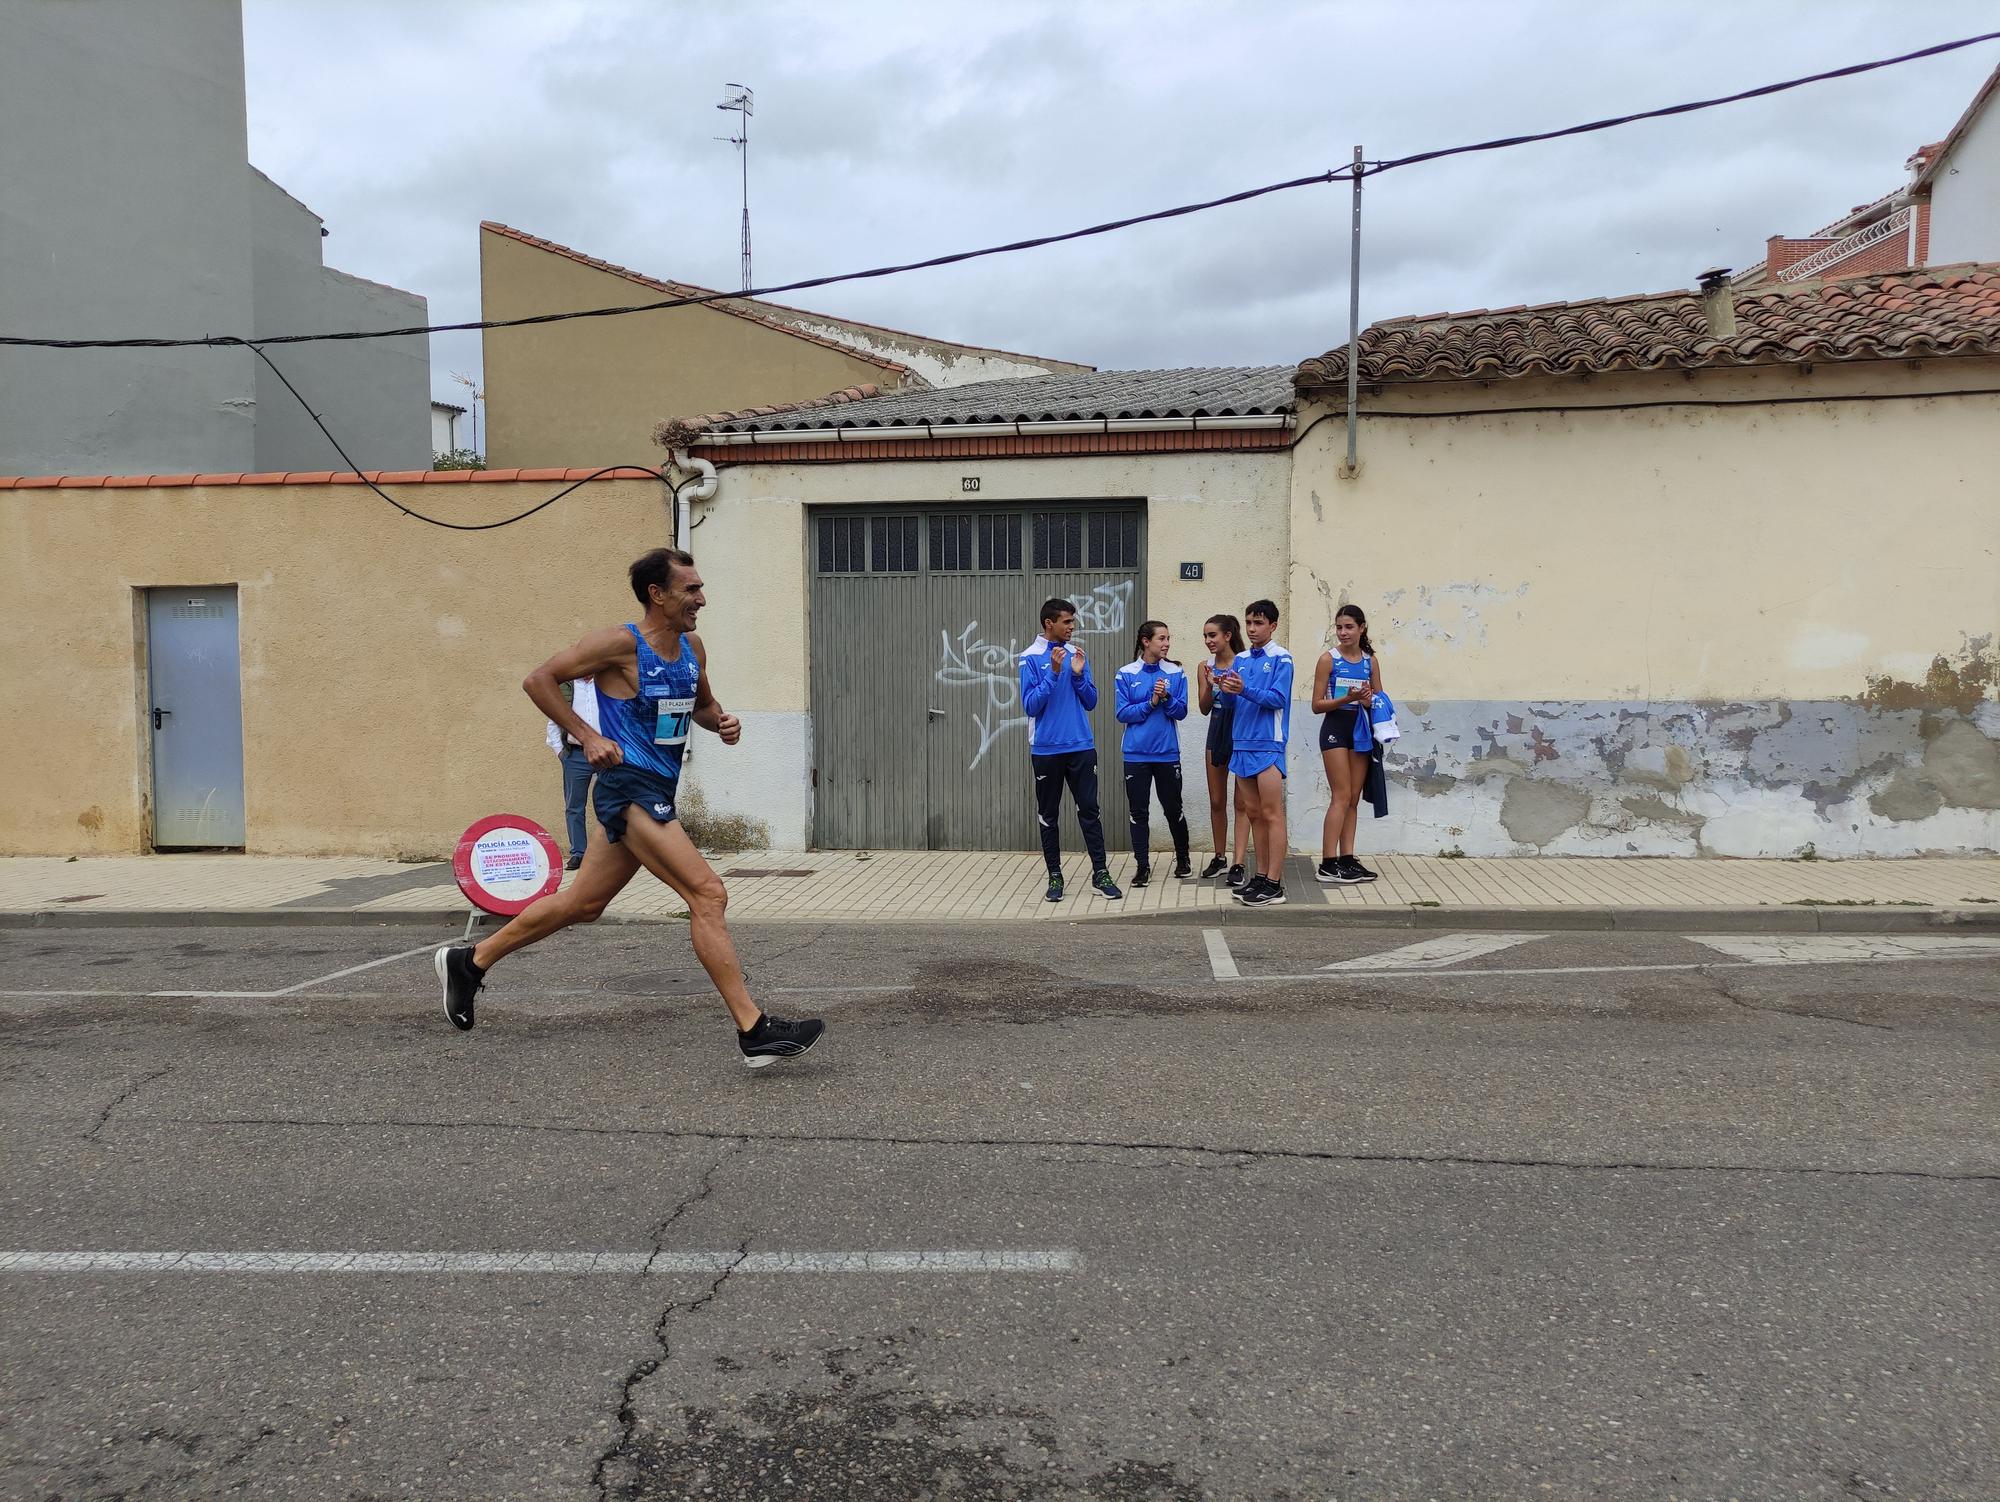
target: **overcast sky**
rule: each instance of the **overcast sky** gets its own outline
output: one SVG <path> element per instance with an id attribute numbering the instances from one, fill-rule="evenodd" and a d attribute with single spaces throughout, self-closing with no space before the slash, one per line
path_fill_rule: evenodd
<path id="1" fill-rule="evenodd" d="M 1085 225 L 1343 165 L 1358 142 L 1372 158 L 1548 128 L 1735 90 L 1994 28 L 1993 0 L 1747 0 L 1728 6 L 1681 0 L 1487 0 L 985 3 L 664 3 L 660 0 L 244 0 L 251 160 L 327 220 L 329 264 L 426 295 L 434 323 L 479 317 L 477 222 L 490 218 L 651 274 L 732 290 L 738 283 L 739 170 L 719 102 L 733 81 L 757 91 L 749 160 L 756 275 L 760 285 L 902 261 Z M 1899 184 L 1910 151 L 1945 134 L 2000 57 L 2000 43 L 1689 117 L 1386 174 L 1365 187 L 1362 318 L 1689 287 L 1702 268 L 1753 264 L 1771 233 L 1802 234 Z M 1121 368 L 1294 362 L 1345 341 L 1349 193 L 1345 185 L 1315 187 L 1076 244 L 780 299 L 936 336 Z M 478 373 L 479 335 L 434 338 L 433 389 L 463 402 L 450 372 Z"/>

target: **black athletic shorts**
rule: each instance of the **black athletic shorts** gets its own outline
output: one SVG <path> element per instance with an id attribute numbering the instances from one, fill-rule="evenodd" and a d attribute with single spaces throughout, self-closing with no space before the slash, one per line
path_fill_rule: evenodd
<path id="1" fill-rule="evenodd" d="M 1358 717 L 1363 711 L 1357 707 L 1349 708 L 1345 707 L 1328 712 L 1323 716 L 1319 742 L 1322 751 L 1332 749 L 1353 750 Z"/>
<path id="2" fill-rule="evenodd" d="M 657 822 L 665 824 L 676 820 L 677 782 L 665 779 L 651 771 L 619 764 L 597 771 L 592 797 L 598 819 L 611 843 L 619 842 L 625 831 L 627 809 L 635 804 Z"/>
<path id="3" fill-rule="evenodd" d="M 1209 763 L 1216 767 L 1227 769 L 1232 754 L 1231 735 L 1233 716 L 1225 713 L 1212 713 L 1209 718 L 1206 746 Z"/>

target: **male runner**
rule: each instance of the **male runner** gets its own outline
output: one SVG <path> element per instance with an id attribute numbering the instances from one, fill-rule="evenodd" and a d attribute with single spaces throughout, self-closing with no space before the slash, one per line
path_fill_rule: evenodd
<path id="1" fill-rule="evenodd" d="M 1238 654 L 1228 671 L 1215 683 L 1218 690 L 1239 696 L 1234 716 L 1230 771 L 1246 798 L 1261 869 L 1232 894 L 1235 901 L 1253 906 L 1282 905 L 1287 901 L 1281 880 L 1287 844 L 1284 783 L 1294 665 L 1289 651 L 1271 640 L 1280 614 L 1274 602 L 1262 598 L 1247 605 L 1242 623 L 1250 650 Z"/>
<path id="2" fill-rule="evenodd" d="M 593 802 L 607 840 L 591 845 L 571 886 L 536 902 L 478 945 L 447 945 L 434 955 L 447 1017 L 461 1031 L 474 1027 L 474 999 L 488 970 L 504 956 L 576 922 L 593 922 L 643 865 L 688 904 L 693 948 L 734 1019 L 742 1058 L 752 1068 L 804 1054 L 823 1034 L 821 1020 L 786 1021 L 763 1012 L 751 998 L 725 921 L 726 889 L 676 820 L 675 805 L 681 758 L 692 724 L 713 731 L 728 746 L 740 740 L 741 723 L 716 703 L 705 670 L 705 647 L 692 631 L 706 598 L 691 555 L 660 547 L 630 565 L 631 587 L 644 612 L 641 622 L 594 632 L 534 670 L 522 684 L 529 697 L 565 734 L 576 738 L 597 775 Z M 577 715 L 559 693 L 563 680 L 595 678 L 602 734 Z"/>
<path id="3" fill-rule="evenodd" d="M 1098 694 L 1091 668 L 1080 648 L 1070 644 L 1078 623 L 1072 602 L 1053 597 L 1041 605 L 1041 633 L 1018 660 L 1020 705 L 1030 721 L 1030 744 L 1040 836 L 1048 874 L 1046 901 L 1057 902 L 1063 898 L 1059 820 L 1063 788 L 1069 787 L 1092 865 L 1091 886 L 1107 899 L 1123 899 L 1109 872 L 1099 810 L 1096 749 L 1088 712 L 1096 706 Z"/>

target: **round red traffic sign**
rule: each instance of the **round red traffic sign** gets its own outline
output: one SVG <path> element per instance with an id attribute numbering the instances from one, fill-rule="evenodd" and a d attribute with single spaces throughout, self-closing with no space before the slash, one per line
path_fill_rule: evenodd
<path id="1" fill-rule="evenodd" d="M 475 907 L 492 914 L 511 916 L 559 888 L 563 869 L 560 853 L 551 835 L 536 822 L 521 815 L 499 814 L 484 817 L 465 830 L 452 858 L 455 877 L 462 892 Z"/>

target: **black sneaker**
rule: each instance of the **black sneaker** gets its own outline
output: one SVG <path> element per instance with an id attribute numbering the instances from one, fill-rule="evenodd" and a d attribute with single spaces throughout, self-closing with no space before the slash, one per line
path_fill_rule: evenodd
<path id="1" fill-rule="evenodd" d="M 1262 878 L 1260 885 L 1255 894 L 1245 899 L 1246 903 L 1253 906 L 1271 906 L 1284 905 L 1287 900 L 1282 884 L 1267 878 Z"/>
<path id="2" fill-rule="evenodd" d="M 1245 867 L 1239 864 L 1234 864 L 1228 867 L 1226 883 L 1230 888 L 1237 888 L 1243 885 L 1245 881 Z"/>
<path id="3" fill-rule="evenodd" d="M 1210 880 L 1223 873 L 1227 864 L 1225 857 L 1219 854 L 1212 857 L 1210 861 L 1205 864 L 1200 874 L 1201 879 Z M 1176 875 L 1181 873 L 1177 870 Z"/>
<path id="4" fill-rule="evenodd" d="M 1137 869 L 1130 883 L 1131 887 L 1135 889 L 1146 887 L 1150 881 L 1150 869 L 1143 866 Z"/>
<path id="5" fill-rule="evenodd" d="M 1121 900 L 1124 894 L 1115 883 L 1107 869 L 1093 874 L 1091 885 L 1098 893 L 1110 900 Z"/>
<path id="6" fill-rule="evenodd" d="M 738 1032 L 739 1048 L 746 1066 L 753 1068 L 764 1067 L 774 1062 L 795 1058 L 807 1052 L 823 1036 L 824 1024 L 819 1018 L 790 1021 L 765 1013 L 748 1032 Z"/>
<path id="7" fill-rule="evenodd" d="M 1232 900 L 1241 903 L 1254 903 L 1266 880 L 1261 873 L 1252 873 L 1232 893 Z"/>
<path id="8" fill-rule="evenodd" d="M 1341 884 L 1354 884 L 1374 878 L 1355 874 L 1353 857 L 1343 855 L 1321 863 L 1315 874 L 1320 881 Z"/>
<path id="9" fill-rule="evenodd" d="M 1045 894 L 1045 900 L 1051 903 L 1062 901 L 1064 894 L 1064 880 L 1060 872 L 1050 874 L 1047 888 Z"/>
<path id="10" fill-rule="evenodd" d="M 1315 869 L 1315 878 L 1323 884 L 1332 884 L 1340 881 L 1341 858 L 1329 857 L 1322 860 Z"/>
<path id="11" fill-rule="evenodd" d="M 441 982 L 443 1005 L 447 1018 L 458 1030 L 471 1030 L 475 1024 L 475 995 L 483 986 L 484 972 L 472 962 L 473 946 L 468 944 L 454 944 L 442 947 L 434 953 L 434 968 Z"/>
<path id="12" fill-rule="evenodd" d="M 1192 877 L 1193 871 L 1190 858 L 1184 854 L 1176 858 L 1172 874 L 1178 879 L 1188 879 Z"/>
<path id="13" fill-rule="evenodd" d="M 1349 855 L 1342 860 L 1348 881 L 1356 882 L 1370 882 L 1378 879 L 1377 873 L 1362 865 L 1356 857 Z"/>

